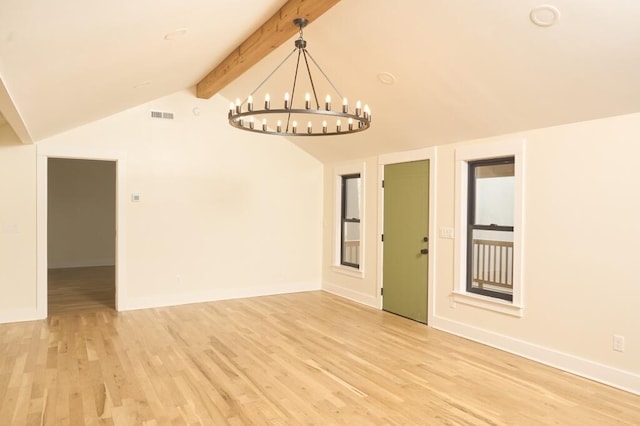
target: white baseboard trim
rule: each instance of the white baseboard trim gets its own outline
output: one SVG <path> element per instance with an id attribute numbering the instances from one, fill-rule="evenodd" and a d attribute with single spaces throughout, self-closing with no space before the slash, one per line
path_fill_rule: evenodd
<path id="1" fill-rule="evenodd" d="M 25 309 L 0 312 L 0 324 L 31 321 L 39 320 L 44 318 L 39 317 L 37 309 Z"/>
<path id="2" fill-rule="evenodd" d="M 80 260 L 75 260 L 56 262 L 49 262 L 47 266 L 49 270 L 50 269 L 75 268 L 85 267 L 104 266 L 114 266 L 116 262 L 115 263 L 115 258 L 109 258 L 107 259 L 98 259 Z"/>
<path id="3" fill-rule="evenodd" d="M 626 391 L 640 395 L 640 375 L 632 372 L 626 371 L 575 356 L 514 338 L 478 328 L 459 322 L 436 316 L 429 325 L 434 328 L 503 350 L 564 371 Z"/>
<path id="4" fill-rule="evenodd" d="M 321 290 L 320 282 L 313 282 L 295 283 L 263 287 L 230 288 L 214 289 L 202 292 L 166 294 L 135 298 L 127 298 L 118 306 L 118 310 L 123 311 L 164 307 L 191 304 L 252 297 L 268 296 L 272 295 L 313 291 Z"/>
<path id="5" fill-rule="evenodd" d="M 353 301 L 359 303 L 378 309 L 380 308 L 379 303 L 376 297 L 358 292 L 352 290 L 335 284 L 324 281 L 322 285 L 322 290 Z"/>

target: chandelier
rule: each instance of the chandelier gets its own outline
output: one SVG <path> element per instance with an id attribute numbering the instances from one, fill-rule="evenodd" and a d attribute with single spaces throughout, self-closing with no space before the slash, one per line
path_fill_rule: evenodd
<path id="1" fill-rule="evenodd" d="M 303 29 L 309 22 L 304 18 L 297 18 L 293 22 L 299 29 L 299 37 L 295 41 L 295 48 L 258 86 L 242 103 L 238 97 L 235 103 L 230 104 L 228 115 L 229 122 L 234 128 L 258 133 L 288 136 L 325 136 L 349 134 L 369 129 L 371 122 L 371 112 L 368 106 L 357 101 L 354 107 L 350 106 L 348 99 L 342 95 L 306 49 L 307 42 L 303 39 Z M 273 105 L 268 91 L 264 96 L 264 108 L 258 108 L 254 101 L 254 97 L 262 87 L 297 51 L 297 58 L 291 93 L 286 92 L 280 107 Z M 313 81 L 310 65 L 310 60 L 323 77 L 325 85 L 334 91 L 341 103 L 339 108 L 333 108 L 331 95 L 327 94 L 322 105 L 319 101 L 317 93 L 318 82 Z M 296 86 L 303 81 L 298 76 L 302 58 L 308 79 L 306 83 L 308 90 L 302 99 Z"/>

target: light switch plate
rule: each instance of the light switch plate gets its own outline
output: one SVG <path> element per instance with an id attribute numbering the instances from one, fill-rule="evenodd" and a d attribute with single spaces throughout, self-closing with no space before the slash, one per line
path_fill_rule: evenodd
<path id="1" fill-rule="evenodd" d="M 440 227 L 439 232 L 440 239 L 441 238 L 454 239 L 454 229 L 449 227 Z"/>

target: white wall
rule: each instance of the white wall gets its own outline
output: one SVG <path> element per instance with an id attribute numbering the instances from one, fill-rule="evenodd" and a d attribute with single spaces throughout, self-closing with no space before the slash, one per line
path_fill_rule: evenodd
<path id="1" fill-rule="evenodd" d="M 0 261 L 10 263 L 11 282 L 2 281 L 3 297 L 0 306 L 0 320 L 9 321 L 15 318 L 8 308 L 36 309 L 36 247 L 35 229 L 36 170 L 46 169 L 46 156 L 116 159 L 120 191 L 117 195 L 119 246 L 118 296 L 120 310 L 255 295 L 302 291 L 321 288 L 322 164 L 282 138 L 251 134 L 231 128 L 226 121 L 227 100 L 217 96 L 208 101 L 197 99 L 190 91 L 184 91 L 53 137 L 33 146 L 0 147 L 0 169 L 8 176 L 0 182 L 0 195 L 10 208 L 10 215 L 3 214 L 2 223 L 23 225 L 22 232 L 0 242 Z M 175 112 L 175 121 L 149 118 L 151 109 Z M 133 192 L 141 194 L 141 202 L 130 201 Z"/>
<path id="2" fill-rule="evenodd" d="M 36 259 L 35 255 L 36 227 L 36 195 L 35 190 L 36 178 L 35 161 L 36 149 L 35 145 L 23 145 L 9 126 L 0 126 L 0 295 L 0 322 L 26 320 L 34 317 L 36 297 Z"/>
<path id="3" fill-rule="evenodd" d="M 116 224 L 115 215 L 116 187 L 115 162 L 52 158 L 48 162 L 48 268 L 56 268 L 115 265 L 115 240 Z"/>
<path id="4" fill-rule="evenodd" d="M 450 298 L 454 284 L 454 239 L 432 238 L 431 268 L 435 270 L 435 277 L 430 284 L 430 325 L 477 340 L 635 392 L 640 394 L 640 331 L 637 314 L 640 297 L 640 279 L 636 268 L 640 227 L 637 217 L 640 206 L 636 160 L 640 155 L 640 114 L 629 115 L 525 132 L 464 143 L 479 144 L 489 141 L 526 139 L 524 273 L 524 316 L 520 318 L 461 304 L 451 305 Z M 455 228 L 455 148 L 463 144 L 437 146 L 436 172 L 435 219 L 435 227 Z M 376 295 L 377 256 L 370 256 L 363 279 L 333 274 L 326 248 L 333 237 L 329 230 L 325 230 L 324 284 L 327 289 L 367 304 L 366 298 L 353 295 Z M 371 193 L 368 201 L 365 234 L 377 241 L 376 227 L 378 211 L 370 206 L 379 202 L 377 193 Z M 613 334 L 625 336 L 626 352 L 615 352 L 612 348 Z M 333 197 L 326 188 L 325 178 L 325 204 L 333 204 Z M 376 186 L 378 176 L 369 176 L 366 185 Z M 332 207 L 325 206 L 325 214 L 331 214 Z M 379 298 L 368 304 L 380 306 Z M 367 163 L 374 163 L 374 159 L 366 158 Z"/>

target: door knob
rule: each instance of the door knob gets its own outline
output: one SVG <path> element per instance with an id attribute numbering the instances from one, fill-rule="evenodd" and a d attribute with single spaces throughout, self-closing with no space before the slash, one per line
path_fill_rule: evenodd
<path id="1" fill-rule="evenodd" d="M 423 242 L 428 242 L 428 237 L 426 236 L 424 237 L 423 238 Z"/>
<path id="2" fill-rule="evenodd" d="M 424 255 L 428 254 L 428 249 L 426 248 L 424 248 L 420 250 L 420 253 Z"/>

